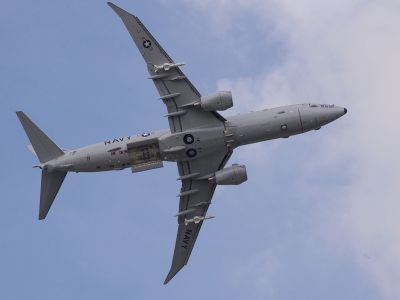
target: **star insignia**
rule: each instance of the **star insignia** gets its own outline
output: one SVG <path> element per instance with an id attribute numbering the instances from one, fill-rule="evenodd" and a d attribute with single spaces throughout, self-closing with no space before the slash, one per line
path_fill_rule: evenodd
<path id="1" fill-rule="evenodd" d="M 150 48 L 151 46 L 151 41 L 149 40 L 144 40 L 143 42 L 143 46 L 146 48 Z"/>

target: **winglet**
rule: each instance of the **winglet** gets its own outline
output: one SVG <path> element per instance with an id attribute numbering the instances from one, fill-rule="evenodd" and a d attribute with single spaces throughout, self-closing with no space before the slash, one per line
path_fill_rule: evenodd
<path id="1" fill-rule="evenodd" d="M 165 285 L 182 269 L 184 265 L 182 265 L 178 268 L 174 268 L 174 266 L 172 267 L 171 268 L 164 282 L 164 286 Z"/>
<path id="2" fill-rule="evenodd" d="M 164 65 L 165 63 L 174 64 L 173 60 L 169 56 L 144 25 L 138 17 L 110 2 L 107 3 L 112 9 L 121 19 L 133 40 L 135 44 L 145 61 L 149 68 L 153 69 L 153 65 Z M 154 75 L 154 70 L 149 70 L 151 76 Z"/>
<path id="3" fill-rule="evenodd" d="M 107 2 L 107 3 L 117 14 L 121 16 L 121 14 L 128 14 L 133 15 L 120 7 L 111 2 Z"/>

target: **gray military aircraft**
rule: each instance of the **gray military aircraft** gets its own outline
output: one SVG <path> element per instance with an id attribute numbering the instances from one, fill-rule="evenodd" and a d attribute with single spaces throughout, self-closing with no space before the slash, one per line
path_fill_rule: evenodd
<path id="1" fill-rule="evenodd" d="M 176 162 L 182 187 L 179 194 L 178 229 L 172 265 L 164 283 L 168 283 L 187 263 L 204 220 L 212 218 L 206 214 L 217 185 L 239 185 L 247 180 L 246 166 L 234 164 L 229 167 L 225 167 L 235 148 L 240 146 L 278 138 L 286 138 L 312 130 L 316 130 L 346 114 L 346 109 L 335 105 L 307 104 L 292 105 L 242 114 L 226 118 L 217 112 L 233 107 L 232 94 L 227 90 L 202 97 L 180 68 L 184 63 L 175 63 L 138 18 L 112 3 L 108 3 L 122 20 L 145 61 L 149 74 L 149 78 L 153 81 L 168 112 L 169 129 L 139 135 L 117 138 L 71 151 L 61 149 L 20 110 L 17 115 L 32 145 L 31 149 L 37 156 L 40 162 L 38 166 L 42 171 L 39 216 L 40 220 L 45 218 L 68 172 L 94 172 L 116 170 L 131 168 L 134 173 L 162 167 L 164 161 Z"/>

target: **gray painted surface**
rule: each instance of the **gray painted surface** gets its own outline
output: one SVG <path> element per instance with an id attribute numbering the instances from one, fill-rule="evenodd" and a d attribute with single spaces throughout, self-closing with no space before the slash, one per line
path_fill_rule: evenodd
<path id="1" fill-rule="evenodd" d="M 139 135 L 116 138 L 71 151 L 63 151 L 54 143 L 27 117 L 21 111 L 17 114 L 41 162 L 39 166 L 42 170 L 42 188 L 39 220 L 45 218 L 67 172 L 93 172 L 119 170 L 130 167 L 135 173 L 161 167 L 163 161 L 173 161 L 177 163 L 182 186 L 179 194 L 178 229 L 172 265 L 164 284 L 172 279 L 188 261 L 216 188 L 215 173 L 223 169 L 235 148 L 240 146 L 278 138 L 285 138 L 312 130 L 316 130 L 344 115 L 348 110 L 332 105 L 304 104 L 293 105 L 242 114 L 226 119 L 214 111 L 206 111 L 202 107 L 210 108 L 214 97 L 202 97 L 208 101 L 206 106 L 201 104 L 202 98 L 200 94 L 179 68 L 182 64 L 175 64 L 137 17 L 110 3 L 113 10 L 120 16 L 146 63 L 150 77 L 153 81 L 168 112 L 169 129 Z M 216 102 L 215 106 L 225 110 L 226 105 Z M 238 180 L 232 180 L 235 185 Z"/>

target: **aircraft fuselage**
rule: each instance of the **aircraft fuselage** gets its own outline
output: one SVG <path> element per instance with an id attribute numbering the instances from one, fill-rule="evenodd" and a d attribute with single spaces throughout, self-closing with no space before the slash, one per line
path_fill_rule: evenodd
<path id="1" fill-rule="evenodd" d="M 43 167 L 49 169 L 77 172 L 94 172 L 125 169 L 138 162 L 143 166 L 135 171 L 141 171 L 155 168 L 153 167 L 146 168 L 146 159 L 165 161 L 184 161 L 198 158 L 203 156 L 212 155 L 214 149 L 218 149 L 222 146 L 232 149 L 244 145 L 279 138 L 285 138 L 320 128 L 347 113 L 346 109 L 332 105 L 301 104 L 280 107 L 236 115 L 227 119 L 224 126 L 209 128 L 205 127 L 177 133 L 171 133 L 169 129 L 134 136 L 130 136 L 112 139 L 71 151 L 60 157 L 47 163 Z M 130 151 L 130 145 L 138 145 L 137 149 Z"/>

